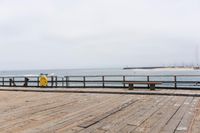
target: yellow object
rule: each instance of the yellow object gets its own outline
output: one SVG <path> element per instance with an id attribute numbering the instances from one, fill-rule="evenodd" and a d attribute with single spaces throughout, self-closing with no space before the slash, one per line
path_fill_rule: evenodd
<path id="1" fill-rule="evenodd" d="M 45 87 L 48 86 L 48 80 L 47 76 L 43 75 L 41 76 L 40 77 L 39 82 L 41 87 Z"/>

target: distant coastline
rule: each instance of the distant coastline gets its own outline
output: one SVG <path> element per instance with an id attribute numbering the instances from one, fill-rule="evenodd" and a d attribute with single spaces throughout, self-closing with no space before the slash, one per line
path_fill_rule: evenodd
<path id="1" fill-rule="evenodd" d="M 172 70 L 180 70 L 178 69 L 185 70 L 200 70 L 200 67 L 191 67 L 177 66 L 171 66 L 167 67 L 125 67 L 123 68 L 124 70 L 137 69 L 149 70 L 150 69 L 161 69 L 164 70 L 162 69 L 167 70 L 165 69 Z"/>

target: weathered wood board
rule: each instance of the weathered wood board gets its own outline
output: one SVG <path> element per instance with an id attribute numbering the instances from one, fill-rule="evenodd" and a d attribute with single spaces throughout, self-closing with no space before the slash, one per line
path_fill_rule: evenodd
<path id="1" fill-rule="evenodd" d="M 137 95 L 115 94 L 100 94 L 78 93 L 70 93 L 26 92 L 4 91 L 0 91 L 0 132 L 4 133 L 47 133 L 51 132 L 66 133 L 129 133 L 175 133 L 200 133 L 200 103 L 198 97 L 175 96 L 151 95 Z"/>

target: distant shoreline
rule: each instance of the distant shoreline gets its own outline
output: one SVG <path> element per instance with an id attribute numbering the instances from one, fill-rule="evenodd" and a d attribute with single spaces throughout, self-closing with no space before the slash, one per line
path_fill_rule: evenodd
<path id="1" fill-rule="evenodd" d="M 122 69 L 125 69 L 123 70 L 137 69 L 147 70 L 151 69 L 155 69 L 158 70 L 156 69 L 163 70 L 167 70 L 165 69 L 170 70 L 200 70 L 200 67 L 126 67 Z"/>

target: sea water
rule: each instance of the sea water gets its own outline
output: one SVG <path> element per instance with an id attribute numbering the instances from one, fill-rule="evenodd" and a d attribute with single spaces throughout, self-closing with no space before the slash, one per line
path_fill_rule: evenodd
<path id="1" fill-rule="evenodd" d="M 125 69 L 115 68 L 112 68 L 108 69 L 64 69 L 46 70 L 25 70 L 11 71 L 0 71 L 0 76 L 37 76 L 41 74 L 41 73 L 46 74 L 47 74 L 50 76 L 85 76 L 104 75 L 200 75 L 200 70 L 186 69 Z"/>
<path id="2" fill-rule="evenodd" d="M 91 77 L 87 77 L 87 79 L 85 80 L 100 81 L 103 79 L 100 76 L 105 76 L 105 81 L 110 81 L 114 80 L 123 81 L 123 75 L 127 76 L 125 81 L 147 81 L 147 76 L 150 76 L 150 81 L 174 81 L 174 75 L 178 76 L 177 77 L 177 81 L 194 81 L 194 83 L 188 84 L 178 84 L 179 87 L 183 87 L 190 86 L 197 88 L 199 88 L 200 86 L 195 83 L 196 82 L 200 82 L 200 70 L 186 69 L 125 69 L 115 68 L 112 68 L 108 69 L 66 69 L 46 70 L 31 70 L 11 71 L 0 71 L 0 77 L 9 76 L 39 76 L 42 72 L 43 74 L 47 74 L 50 76 L 58 76 L 60 79 L 65 76 L 91 76 Z M 106 83 L 106 86 L 121 86 L 124 84 L 120 83 Z M 87 83 L 87 86 L 101 86 L 102 83 Z M 83 77 L 70 77 L 70 80 L 83 80 Z M 165 83 L 161 86 L 165 86 L 172 87 L 175 85 L 172 83 Z M 76 86 L 78 85 L 82 86 L 82 83 L 77 83 L 75 84 L 71 83 L 72 86 Z M 92 77 L 93 76 L 98 76 L 100 77 Z"/>

